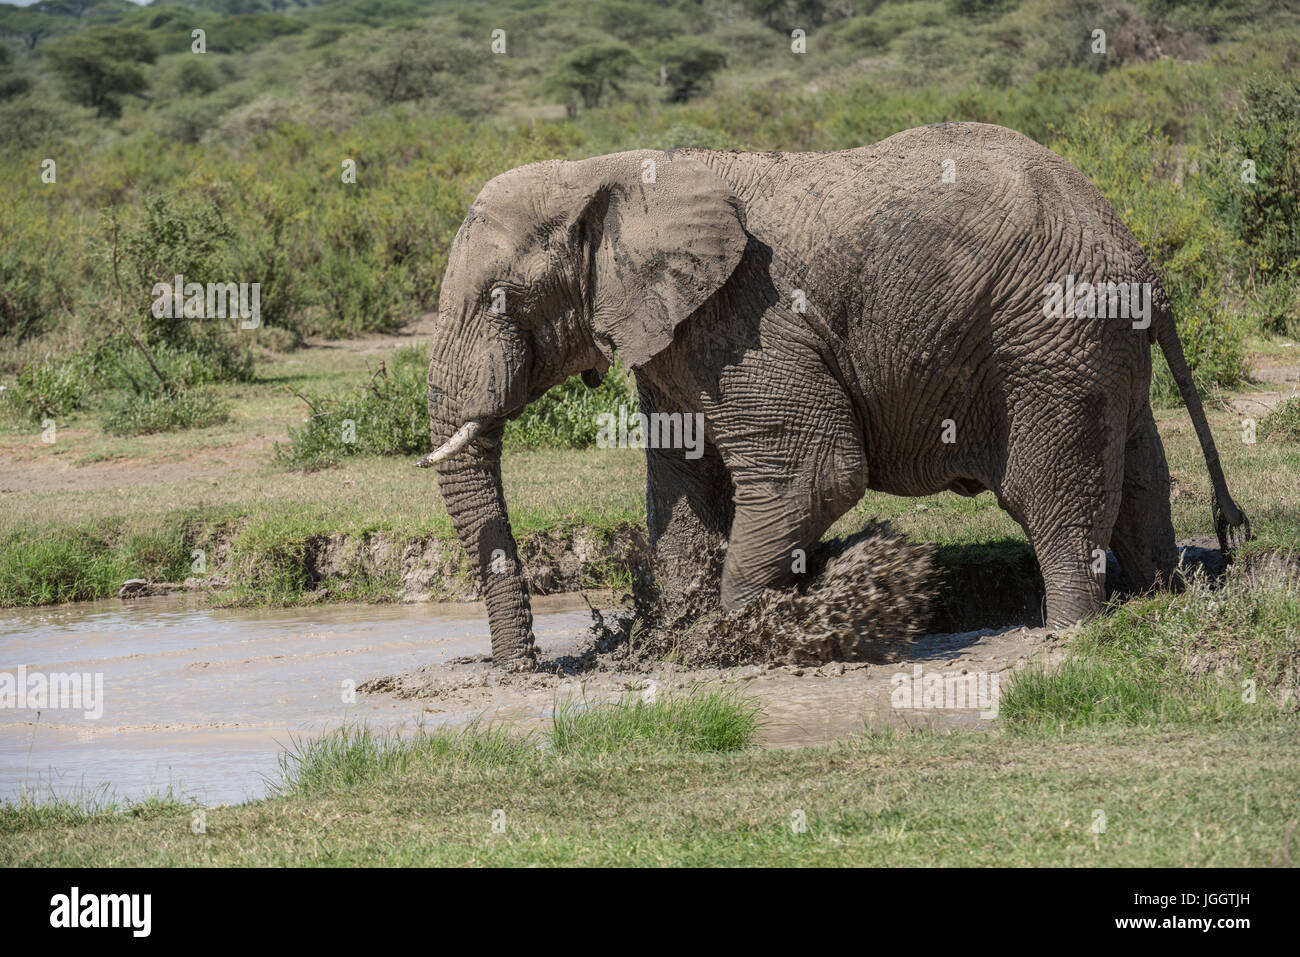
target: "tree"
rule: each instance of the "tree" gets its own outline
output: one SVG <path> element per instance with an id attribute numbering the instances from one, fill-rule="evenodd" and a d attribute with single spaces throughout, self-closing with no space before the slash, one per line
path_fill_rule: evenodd
<path id="1" fill-rule="evenodd" d="M 666 77 L 669 99 L 674 102 L 684 102 L 711 87 L 715 73 L 727 65 L 727 56 L 723 50 L 697 37 L 683 37 L 671 41 L 662 48 L 660 58 Z"/>
<path id="2" fill-rule="evenodd" d="M 55 17 L 28 10 L 15 10 L 7 8 L 0 11 L 0 34 L 21 39 L 26 50 L 30 51 L 34 49 L 39 41 L 54 34 L 60 27 L 60 21 Z"/>
<path id="3" fill-rule="evenodd" d="M 0 44 L 0 101 L 6 100 L 26 92 L 31 86 L 30 78 L 12 69 L 12 54 L 7 46 Z"/>
<path id="4" fill-rule="evenodd" d="M 103 28 L 84 32 L 52 45 L 47 54 L 52 68 L 63 82 L 71 99 L 95 109 L 97 117 L 117 117 L 121 115 L 120 96 L 144 92 L 148 85 L 144 75 L 136 64 L 154 62 L 156 54 L 146 33 L 135 29 Z"/>
<path id="5" fill-rule="evenodd" d="M 549 79 L 550 86 L 566 95 L 570 111 L 573 112 L 573 96 L 578 97 L 585 108 L 596 108 L 607 91 L 621 92 L 621 83 L 637 60 L 631 49 L 620 43 L 595 43 L 580 47 L 562 60 Z"/>

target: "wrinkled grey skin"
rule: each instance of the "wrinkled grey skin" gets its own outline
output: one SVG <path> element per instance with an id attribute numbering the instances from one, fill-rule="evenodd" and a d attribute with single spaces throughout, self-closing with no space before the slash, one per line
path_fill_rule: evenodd
<path id="1" fill-rule="evenodd" d="M 504 422 L 571 374 L 606 370 L 617 353 L 635 372 L 643 411 L 704 413 L 707 443 L 703 457 L 689 460 L 681 449 L 648 449 L 648 513 L 662 589 L 674 588 L 694 545 L 729 540 L 719 591 L 724 607 L 736 608 L 765 588 L 791 584 L 794 550 L 807 549 L 869 488 L 904 496 L 989 491 L 1026 530 L 1046 581 L 1046 622 L 1060 626 L 1096 612 L 1104 594 L 1104 575 L 1093 572 L 1095 550 L 1113 546 L 1130 587 L 1165 584 L 1176 564 L 1166 461 L 1149 406 L 1150 343 L 1161 345 L 1189 409 L 1213 480 L 1221 538 L 1246 520 L 1230 498 L 1160 285 L 1135 240 L 1100 193 L 1060 157 L 1015 132 L 984 124 L 943 124 L 905 131 L 869 147 L 827 154 L 639 151 L 517 168 L 490 181 L 474 203 L 450 250 L 429 374 L 431 434 L 436 449 L 467 423 L 480 433 L 465 445 L 453 441 L 436 456 L 439 485 L 459 536 L 482 574 L 495 662 L 514 670 L 534 667 L 531 614 L 502 492 L 499 442 Z M 1151 328 L 1137 331 L 1126 318 L 1046 318 L 1044 288 L 1069 276 L 1077 281 L 1152 283 Z M 505 314 L 493 313 L 493 288 L 505 289 Z M 943 182 L 944 160 L 952 160 L 955 182 Z M 948 419 L 956 441 L 942 441 Z"/>

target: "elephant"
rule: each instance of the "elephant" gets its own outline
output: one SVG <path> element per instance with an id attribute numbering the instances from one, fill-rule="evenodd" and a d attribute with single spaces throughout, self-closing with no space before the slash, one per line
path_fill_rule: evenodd
<path id="1" fill-rule="evenodd" d="M 994 125 L 959 122 L 918 126 L 864 147 L 833 152 L 629 151 L 574 161 L 542 161 L 499 174 L 483 187 L 449 248 L 429 364 L 430 454 L 416 464 L 434 467 L 449 516 L 482 581 L 494 663 L 512 671 L 536 668 L 531 610 L 501 483 L 503 424 L 570 375 L 594 384 L 619 356 L 633 375 L 645 416 L 702 415 L 703 449 L 646 448 L 648 532 L 659 574 L 671 579 L 695 547 L 726 543 L 716 594 L 723 609 L 737 609 L 766 589 L 792 586 L 797 551 L 808 549 L 870 489 L 901 496 L 990 491 L 1027 534 L 1044 579 L 1046 625 L 1064 626 L 1097 613 L 1105 597 L 1105 550 L 1112 547 L 1126 584 L 1136 589 L 1172 585 L 1178 559 L 1170 513 L 1168 467 L 1149 401 L 1152 341 L 1160 346 L 1190 414 L 1212 480 L 1216 529 L 1225 552 L 1247 518 L 1232 500 L 1161 283 L 1136 240 L 1101 193 L 1064 159 L 1020 133 Z"/>

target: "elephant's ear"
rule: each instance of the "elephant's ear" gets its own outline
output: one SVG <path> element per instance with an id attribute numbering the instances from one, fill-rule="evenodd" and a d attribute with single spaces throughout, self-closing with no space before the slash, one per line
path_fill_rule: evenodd
<path id="1" fill-rule="evenodd" d="M 707 166 L 696 159 L 655 151 L 633 151 L 570 164 L 566 182 L 581 199 L 572 226 L 587 269 L 595 342 L 610 361 L 616 350 L 631 369 L 642 365 L 671 344 L 675 329 L 725 283 L 740 261 L 747 242 L 738 199 L 727 183 Z"/>

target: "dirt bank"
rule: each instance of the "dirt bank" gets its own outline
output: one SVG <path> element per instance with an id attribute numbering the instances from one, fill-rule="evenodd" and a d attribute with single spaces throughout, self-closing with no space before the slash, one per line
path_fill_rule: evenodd
<path id="1" fill-rule="evenodd" d="M 206 592 L 225 601 L 235 587 L 256 588 L 272 575 L 285 575 L 302 584 L 302 604 L 352 597 L 347 590 L 355 581 L 380 582 L 383 586 L 377 600 L 404 602 L 478 601 L 481 591 L 476 573 L 470 568 L 459 541 L 431 536 L 413 537 L 381 532 L 362 534 L 320 534 L 277 541 L 271 550 L 241 543 L 244 525 L 236 523 L 196 531 L 191 546 L 204 551 L 208 573 L 178 582 L 147 582 L 120 595 L 124 598 L 146 597 L 180 590 Z M 583 526 L 519 537 L 519 552 L 531 594 L 542 596 L 605 587 L 645 574 L 649 567 L 650 549 L 644 528 L 629 524 L 602 531 Z"/>

